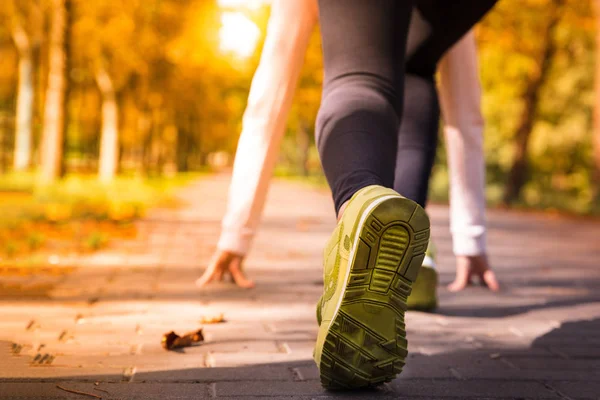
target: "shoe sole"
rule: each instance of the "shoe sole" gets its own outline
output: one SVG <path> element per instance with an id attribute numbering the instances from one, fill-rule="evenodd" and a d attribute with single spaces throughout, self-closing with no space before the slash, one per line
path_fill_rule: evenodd
<path id="1" fill-rule="evenodd" d="M 422 266 L 419 271 L 416 281 L 413 282 L 412 292 L 408 299 L 408 310 L 422 311 L 427 312 L 433 312 L 437 307 L 437 295 L 436 293 L 438 281 L 438 275 L 436 270 L 432 268 Z"/>
<path id="2" fill-rule="evenodd" d="M 355 231 L 348 264 L 340 267 L 340 273 L 346 273 L 345 287 L 335 293 L 337 306 L 331 321 L 321 324 L 315 350 L 315 359 L 319 368 L 322 385 L 328 389 L 348 389 L 375 386 L 391 380 L 402 371 L 407 353 L 407 344 L 404 317 L 411 288 L 422 264 L 429 239 L 429 220 L 424 210 L 413 201 L 397 196 L 385 196 L 372 201 L 362 212 Z"/>

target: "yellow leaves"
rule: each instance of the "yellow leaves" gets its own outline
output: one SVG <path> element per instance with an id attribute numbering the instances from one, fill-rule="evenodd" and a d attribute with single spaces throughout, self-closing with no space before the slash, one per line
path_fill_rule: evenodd
<path id="1" fill-rule="evenodd" d="M 43 214 L 46 220 L 55 223 L 59 222 L 63 222 L 69 219 L 72 214 L 72 210 L 70 206 L 66 204 L 62 204 L 58 203 L 59 204 L 49 204 L 44 207 Z"/>
<path id="2" fill-rule="evenodd" d="M 108 210 L 108 218 L 113 221 L 117 222 L 121 222 L 132 221 L 138 216 L 137 207 L 129 203 L 121 202 L 119 203 L 112 203 Z"/>
<path id="3" fill-rule="evenodd" d="M 111 38 L 115 39 L 120 38 L 122 41 L 124 37 L 128 38 L 135 33 L 135 23 L 133 19 L 130 15 L 122 14 L 118 14 L 110 17 L 104 26 L 103 32 L 106 34 L 110 34 Z"/>
<path id="4" fill-rule="evenodd" d="M 70 176 L 52 186 L 26 193 L 22 188 L 28 187 L 26 183 L 35 179 L 35 174 L 10 179 L 0 175 L 0 257 L 14 264 L 16 258 L 28 257 L 50 251 L 54 254 L 60 254 L 85 251 L 92 251 L 106 246 L 112 238 L 131 239 L 137 236 L 136 226 L 132 222 L 141 217 L 146 206 L 158 204 L 172 198 L 170 188 L 188 181 L 181 176 L 175 179 L 156 179 L 148 180 L 119 177 L 112 185 L 103 185 L 97 182 L 94 177 Z M 21 190 L 20 192 L 7 192 L 14 187 Z M 171 203 L 174 208 L 177 204 Z"/>
<path id="5" fill-rule="evenodd" d="M 244 99 L 240 96 L 228 96 L 226 99 L 225 103 L 227 108 L 231 113 L 235 114 L 239 114 L 243 113 L 246 103 L 245 99 Z"/>
<path id="6" fill-rule="evenodd" d="M 167 49 L 166 53 L 170 61 L 179 65 L 184 65 L 190 67 L 202 67 L 209 66 L 215 63 L 217 57 L 219 39 L 218 36 L 220 20 L 219 22 L 219 11 L 212 5 L 206 2 L 199 2 L 188 7 L 185 18 L 180 21 L 181 29 L 181 33 L 167 44 Z"/>
<path id="7" fill-rule="evenodd" d="M 17 64 L 18 60 L 16 51 L 10 46 L 0 46 L 0 99 L 3 99 L 10 95 L 14 89 L 13 82 L 15 82 L 17 75 Z"/>
<path id="8" fill-rule="evenodd" d="M 162 136 L 165 142 L 172 145 L 176 143 L 177 138 L 178 130 L 176 126 L 172 124 L 170 124 L 164 128 Z"/>
<path id="9" fill-rule="evenodd" d="M 225 322 L 224 314 L 220 313 L 218 314 L 202 316 L 199 322 L 202 324 L 216 324 Z"/>

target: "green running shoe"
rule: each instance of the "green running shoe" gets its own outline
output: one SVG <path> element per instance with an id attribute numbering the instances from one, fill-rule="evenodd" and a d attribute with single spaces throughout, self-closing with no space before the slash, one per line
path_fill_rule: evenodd
<path id="1" fill-rule="evenodd" d="M 427 249 L 425 258 L 417 276 L 417 278 L 413 284 L 412 290 L 407 302 L 408 310 L 431 312 L 437 308 L 438 304 L 437 292 L 438 278 L 436 259 L 436 252 L 435 247 L 431 241 Z M 319 326 L 321 323 L 321 300 L 318 301 L 317 308 L 317 320 Z"/>
<path id="2" fill-rule="evenodd" d="M 320 372 L 321 382 L 324 387 L 330 389 L 356 388 L 374 386 L 391 380 L 402 370 L 407 353 L 407 345 L 404 318 L 412 283 L 416 278 L 424 258 L 429 239 L 429 220 L 424 210 L 414 202 L 399 195 L 395 191 L 378 186 L 369 186 L 358 191 L 349 202 L 343 216 L 325 249 L 324 258 L 324 293 L 319 303 L 318 318 L 322 319 L 318 334 L 314 357 Z"/>
<path id="3" fill-rule="evenodd" d="M 408 309 L 411 310 L 425 311 L 430 312 L 436 309 L 438 304 L 437 296 L 438 274 L 436 268 L 436 253 L 435 248 L 431 242 L 429 246 L 428 246 L 423 264 L 420 269 L 416 280 L 413 284 L 412 291 L 408 299 Z"/>

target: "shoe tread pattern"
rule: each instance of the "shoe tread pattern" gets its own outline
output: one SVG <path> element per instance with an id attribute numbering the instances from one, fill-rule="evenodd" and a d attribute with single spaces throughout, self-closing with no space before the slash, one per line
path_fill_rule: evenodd
<path id="1" fill-rule="evenodd" d="M 407 308 L 407 299 L 424 257 L 429 238 L 429 222 L 424 210 L 413 202 L 403 198 L 394 198 L 385 201 L 376 207 L 367 218 L 362 228 L 350 274 L 344 292 L 344 296 L 340 309 L 328 331 L 321 358 L 320 372 L 322 385 L 328 389 L 346 389 L 375 386 L 392 380 L 402 371 L 407 353 L 407 346 L 404 314 Z"/>

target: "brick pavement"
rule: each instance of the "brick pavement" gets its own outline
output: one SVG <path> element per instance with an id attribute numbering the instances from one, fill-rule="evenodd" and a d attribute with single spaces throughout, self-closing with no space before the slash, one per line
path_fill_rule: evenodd
<path id="1" fill-rule="evenodd" d="M 497 296 L 477 287 L 455 295 L 440 287 L 441 308 L 434 314 L 408 312 L 407 320 L 410 355 L 402 377 L 378 390 L 355 393 L 328 393 L 320 388 L 317 371 L 310 358 L 317 329 L 313 309 L 322 287 L 320 251 L 334 225 L 328 193 L 280 181 L 271 190 L 263 227 L 246 267 L 259 286 L 251 291 L 240 291 L 225 283 L 200 292 L 193 284 L 206 264 L 215 245 L 227 187 L 227 177 L 217 176 L 198 181 L 180 193 L 187 206 L 177 210 L 155 210 L 139 224 L 139 239 L 112 243 L 110 248 L 94 255 L 62 257 L 52 269 L 39 270 L 25 277 L 5 272 L 0 277 L 0 399 L 79 399 L 92 398 L 59 390 L 57 385 L 111 399 L 277 399 L 281 398 L 514 399 L 600 399 L 600 222 L 499 211 L 490 212 L 490 249 L 492 262 L 507 289 Z M 183 332 L 199 328 L 201 317 L 224 313 L 227 323 L 205 326 L 206 344 L 176 352 L 165 352 L 160 345 L 161 334 L 172 329 Z M 434 205 L 430 210 L 434 236 L 440 255 L 441 280 L 444 285 L 452 279 L 453 269 L 447 207 Z"/>

